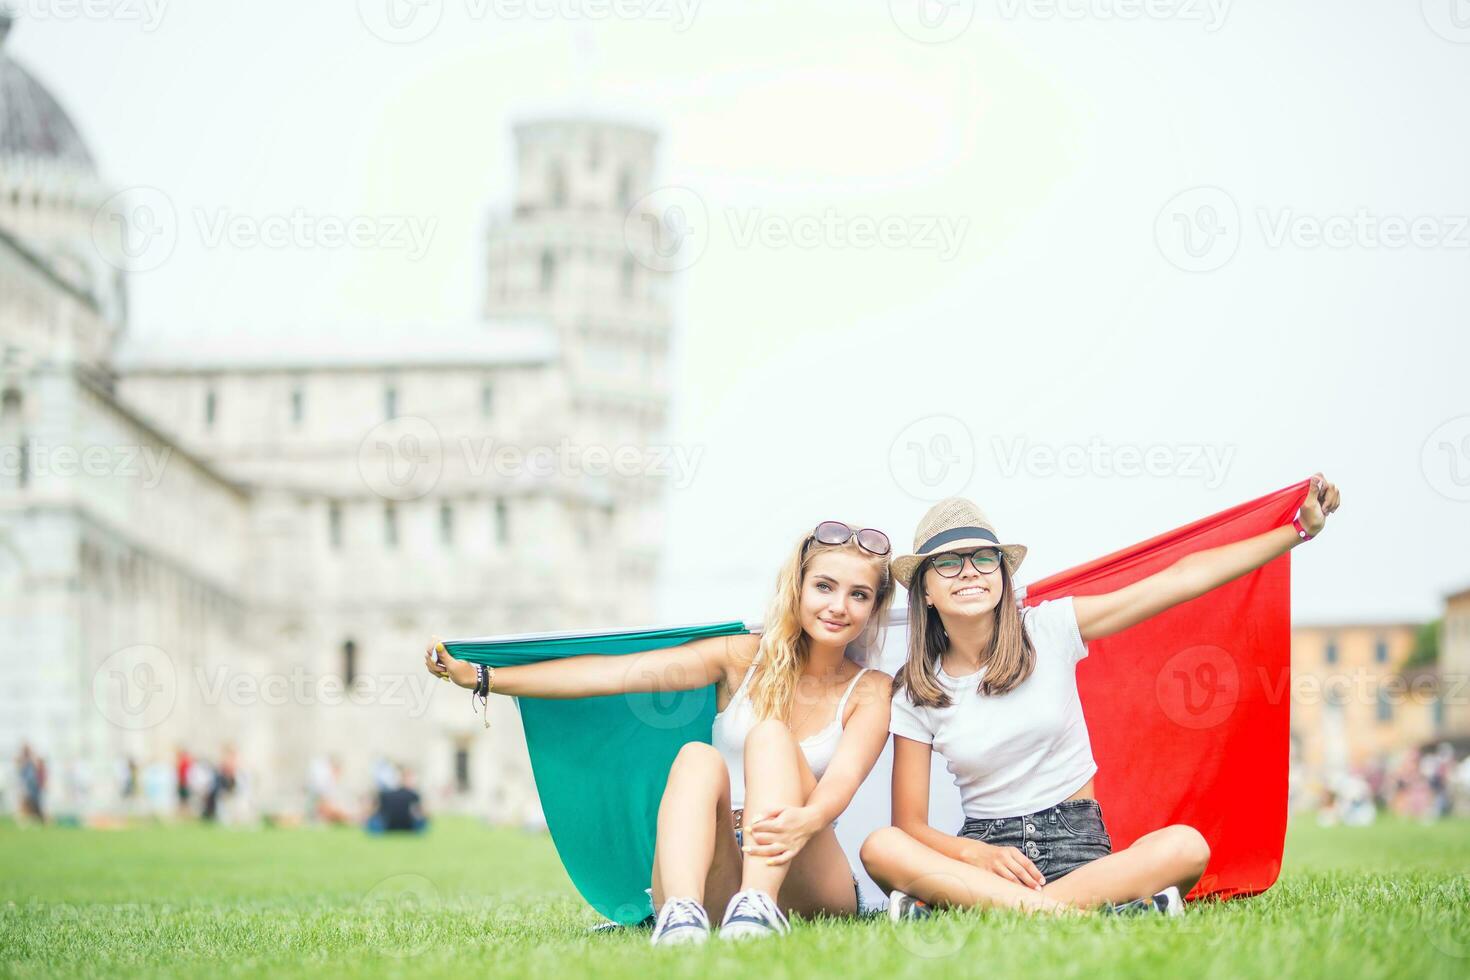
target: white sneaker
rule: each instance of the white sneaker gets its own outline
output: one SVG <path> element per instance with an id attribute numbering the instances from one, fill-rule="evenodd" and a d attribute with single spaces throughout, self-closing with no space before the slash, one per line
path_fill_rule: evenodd
<path id="1" fill-rule="evenodd" d="M 1111 906 L 1104 906 L 1102 912 L 1123 915 L 1141 915 L 1160 914 L 1171 917 L 1182 916 L 1184 911 L 1184 903 L 1177 886 L 1171 886 L 1145 899 L 1139 899 Z"/>
<path id="2" fill-rule="evenodd" d="M 1167 916 L 1182 916 L 1184 911 L 1184 902 L 1177 886 L 1170 886 L 1162 891 L 1152 896 L 1153 903 L 1157 911 Z"/>
<path id="3" fill-rule="evenodd" d="M 655 946 L 689 944 L 701 944 L 707 941 L 712 930 L 707 913 L 701 904 L 691 899 L 683 898 L 668 898 L 660 909 L 651 935 L 651 944 Z"/>
<path id="4" fill-rule="evenodd" d="M 906 920 L 917 920 L 929 917 L 931 910 L 928 904 L 917 898 L 899 890 L 894 890 L 889 894 L 887 910 L 890 921 L 896 923 Z"/>
<path id="5" fill-rule="evenodd" d="M 766 892 L 751 889 L 738 892 L 731 898 L 720 927 L 719 934 L 722 939 L 738 939 L 785 934 L 790 931 L 789 921 Z"/>

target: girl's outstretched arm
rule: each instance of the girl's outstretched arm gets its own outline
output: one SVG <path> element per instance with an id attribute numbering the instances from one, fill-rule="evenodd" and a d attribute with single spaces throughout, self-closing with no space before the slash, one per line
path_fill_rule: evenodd
<path id="1" fill-rule="evenodd" d="M 673 647 L 621 655 L 586 655 L 495 668 L 493 693 L 551 699 L 568 699 L 637 692 L 687 690 L 705 687 L 723 678 L 730 663 L 747 663 L 753 658 L 760 639 L 755 634 L 700 638 Z M 435 676 L 447 676 L 460 687 L 473 688 L 476 683 L 475 665 L 451 657 L 437 637 L 432 639 L 425 653 L 425 667 Z"/>
<path id="2" fill-rule="evenodd" d="M 1110 593 L 1074 597 L 1073 605 L 1082 639 L 1088 641 L 1112 635 L 1183 602 L 1197 597 L 1264 565 L 1303 541 L 1292 526 L 1283 526 L 1247 539 L 1188 555 L 1159 572 Z M 1317 472 L 1300 511 L 1300 519 L 1308 534 L 1314 536 L 1325 526 L 1326 517 L 1340 506 L 1339 489 Z"/>

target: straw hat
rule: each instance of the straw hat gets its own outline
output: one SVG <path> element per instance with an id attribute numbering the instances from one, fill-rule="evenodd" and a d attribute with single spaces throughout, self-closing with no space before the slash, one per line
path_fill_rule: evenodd
<path id="1" fill-rule="evenodd" d="M 937 502 L 922 518 L 915 532 L 914 553 L 895 558 L 891 564 L 891 572 L 908 589 L 916 569 L 925 559 L 935 554 L 952 551 L 970 551 L 987 546 L 995 547 L 1003 553 L 1008 570 L 1013 577 L 1027 551 L 1024 545 L 1002 543 L 981 509 L 971 501 L 956 496 Z"/>

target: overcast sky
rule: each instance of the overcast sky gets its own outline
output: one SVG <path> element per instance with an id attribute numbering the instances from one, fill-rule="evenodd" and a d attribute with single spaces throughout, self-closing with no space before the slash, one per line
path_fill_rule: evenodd
<path id="1" fill-rule="evenodd" d="M 887 529 L 903 549 L 929 500 L 951 491 L 977 498 L 1004 535 L 1032 547 L 1022 578 L 1033 579 L 1322 471 L 1342 486 L 1345 504 L 1322 538 L 1292 555 L 1298 620 L 1429 618 L 1447 590 L 1470 585 L 1470 226 L 1470 145 L 1462 98 L 1470 88 L 1470 29 L 1451 17 L 1454 0 L 1383 4 L 1233 4 L 1218 0 L 1004 0 L 697 3 L 693 0 L 416 0 L 349 2 L 98 0 L 22 0 L 9 50 L 63 99 L 114 187 L 158 187 L 185 216 L 404 216 L 432 234 L 375 248 L 229 246 L 188 218 L 172 255 L 133 280 L 134 328 L 227 331 L 382 321 L 461 322 L 479 313 L 485 217 L 510 195 L 510 123 L 545 112 L 590 111 L 652 124 L 662 132 L 660 184 L 689 189 L 702 251 L 680 278 L 672 443 L 699 457 L 693 480 L 671 492 L 662 615 L 673 620 L 759 615 L 783 554 L 800 531 L 829 516 Z"/>

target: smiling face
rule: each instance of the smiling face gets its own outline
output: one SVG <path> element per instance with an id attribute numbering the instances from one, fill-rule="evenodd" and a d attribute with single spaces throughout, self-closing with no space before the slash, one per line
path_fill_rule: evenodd
<path id="1" fill-rule="evenodd" d="M 879 588 L 880 572 L 872 560 L 844 547 L 825 550 L 812 557 L 803 579 L 800 598 L 800 623 L 804 632 L 815 642 L 827 645 L 845 645 L 854 641 L 862 634 L 875 608 L 875 597 Z"/>
<path id="2" fill-rule="evenodd" d="M 965 559 L 959 573 L 953 578 L 945 577 L 935 570 L 932 561 L 926 562 L 923 577 L 923 587 L 928 600 L 944 620 L 969 619 L 989 615 L 995 610 L 1003 593 L 1004 583 L 998 561 L 992 570 L 985 572 L 978 571 L 969 556 L 975 549 L 963 548 Z M 996 549 L 983 549 L 998 556 Z"/>

